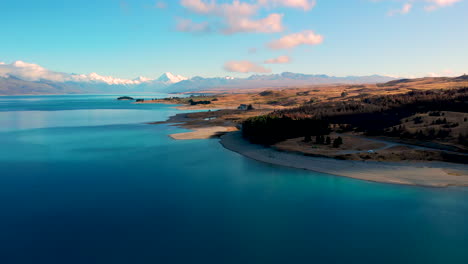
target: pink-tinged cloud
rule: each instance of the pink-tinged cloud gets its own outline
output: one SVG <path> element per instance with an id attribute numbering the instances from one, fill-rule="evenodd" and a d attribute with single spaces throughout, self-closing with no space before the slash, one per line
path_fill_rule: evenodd
<path id="1" fill-rule="evenodd" d="M 181 5 L 186 8 L 194 12 L 202 14 L 207 14 L 213 11 L 216 6 L 216 4 L 214 2 L 206 3 L 204 1 L 198 0 L 181 0 Z"/>
<path id="2" fill-rule="evenodd" d="M 408 14 L 411 10 L 413 6 L 411 3 L 405 3 L 401 9 L 398 9 L 389 11 L 388 15 L 390 16 L 394 16 L 399 14 L 402 15 Z"/>
<path id="3" fill-rule="evenodd" d="M 227 23 L 226 28 L 223 29 L 223 33 L 228 34 L 232 34 L 242 32 L 272 33 L 279 32 L 283 32 L 284 28 L 282 24 L 282 19 L 283 15 L 279 14 L 271 14 L 265 18 L 257 20 L 252 19 L 247 17 L 231 17 L 227 18 Z"/>
<path id="4" fill-rule="evenodd" d="M 288 56 L 283 55 L 285 56 L 280 56 L 276 58 L 269 59 L 264 62 L 266 64 L 285 64 L 291 62 L 291 58 Z"/>
<path id="5" fill-rule="evenodd" d="M 449 6 L 461 1 L 462 0 L 429 0 L 429 2 L 433 2 L 435 4 L 439 6 Z"/>
<path id="6" fill-rule="evenodd" d="M 210 16 L 220 17 L 222 23 L 215 22 L 211 28 L 215 28 L 225 34 L 231 34 L 245 32 L 273 33 L 283 31 L 282 18 L 282 14 L 271 14 L 264 18 L 260 19 L 253 19 L 252 16 L 256 14 L 260 6 L 256 4 L 252 4 L 236 0 L 229 3 L 217 3 L 216 1 L 190 0 L 181 0 L 181 5 L 194 13 Z"/>
<path id="7" fill-rule="evenodd" d="M 428 0 L 426 1 L 431 3 L 431 4 L 426 6 L 425 9 L 427 11 L 433 11 L 440 8 L 445 7 L 447 7 L 459 2 L 463 1 L 461 0 Z"/>
<path id="8" fill-rule="evenodd" d="M 190 12 L 210 18 L 209 23 L 209 28 L 213 31 L 220 32 L 224 34 L 246 33 L 275 33 L 284 31 L 283 20 L 283 14 L 272 13 L 260 18 L 258 16 L 261 10 L 277 7 L 281 7 L 298 8 L 306 10 L 312 9 L 316 5 L 316 0 L 256 0 L 248 1 L 234 0 L 228 1 L 206 0 L 180 0 L 180 4 Z M 192 30 L 183 30 L 187 32 Z"/>
<path id="9" fill-rule="evenodd" d="M 255 14 L 258 10 L 258 6 L 256 5 L 251 4 L 235 0 L 230 4 L 220 4 L 219 7 L 219 11 L 218 11 L 221 15 L 230 17 L 235 16 L 251 16 Z"/>
<path id="10" fill-rule="evenodd" d="M 451 6 L 455 4 L 464 1 L 462 0 L 400 0 L 400 2 L 407 2 L 400 8 L 391 10 L 386 14 L 390 16 L 409 14 L 412 9 L 416 8 L 419 3 L 425 3 L 424 7 L 424 11 L 425 10 L 429 12 L 434 11 L 438 9 Z M 391 0 L 370 0 L 368 1 L 375 2 L 391 2 Z M 394 3 L 397 0 L 393 0 Z"/>
<path id="11" fill-rule="evenodd" d="M 163 9 L 167 8 L 167 6 L 166 2 L 162 1 L 157 1 L 155 5 L 155 8 L 159 9 Z"/>
<path id="12" fill-rule="evenodd" d="M 247 73 L 269 73 L 272 71 L 271 70 L 250 61 L 229 61 L 225 63 L 224 68 L 225 70 L 230 72 Z"/>
<path id="13" fill-rule="evenodd" d="M 235 16 L 250 16 L 256 13 L 258 9 L 257 5 L 239 1 L 240 0 L 236 0 L 231 3 L 218 3 L 212 0 L 211 1 L 195 0 L 181 0 L 181 5 L 186 8 L 193 12 L 200 14 L 206 15 L 226 17 Z"/>
<path id="14" fill-rule="evenodd" d="M 197 33 L 206 33 L 211 31 L 210 25 L 207 22 L 197 23 L 189 19 L 178 19 L 177 27 L 176 27 L 178 31 L 184 32 Z"/>
<path id="15" fill-rule="evenodd" d="M 440 72 L 431 72 L 427 74 L 427 76 L 432 77 L 455 77 L 463 75 L 463 73 L 454 71 L 450 69 L 446 69 Z"/>
<path id="16" fill-rule="evenodd" d="M 306 11 L 310 10 L 315 7 L 317 1 L 313 0 L 260 0 L 257 2 L 261 5 L 280 6 L 281 6 L 293 8 L 300 8 Z"/>
<path id="17" fill-rule="evenodd" d="M 277 40 L 272 41 L 267 45 L 272 49 L 289 49 L 294 48 L 301 45 L 317 45 L 323 43 L 324 37 L 312 31 L 308 30 L 298 33 L 291 34 L 283 37 Z"/>

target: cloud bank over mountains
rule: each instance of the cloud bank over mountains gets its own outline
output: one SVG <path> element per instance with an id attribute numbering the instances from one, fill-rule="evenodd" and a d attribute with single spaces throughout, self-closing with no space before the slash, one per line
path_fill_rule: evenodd
<path id="1" fill-rule="evenodd" d="M 116 78 L 109 76 L 102 76 L 96 73 L 84 74 L 70 74 L 51 71 L 39 65 L 20 61 L 16 61 L 10 64 L 0 63 L 0 77 L 7 77 L 12 76 L 27 81 L 36 81 L 45 80 L 57 82 L 102 82 L 111 85 L 127 85 L 138 84 L 147 79 L 141 77 L 137 80 L 131 80 Z"/>
<path id="2" fill-rule="evenodd" d="M 103 76 L 96 73 L 84 74 L 73 74 L 51 71 L 39 65 L 21 61 L 17 61 L 10 64 L 0 63 L 0 95 L 35 94 L 57 94 L 80 93 L 102 93 L 131 92 L 136 93 L 140 92 L 157 93 L 185 92 L 206 90 L 240 88 L 286 87 L 322 84 L 348 84 L 384 82 L 395 79 L 391 77 L 375 75 L 369 76 L 359 76 L 337 77 L 322 75 L 317 75 L 290 73 L 255 75 L 245 78 L 236 78 L 228 76 L 223 77 L 205 78 L 198 76 L 190 78 L 168 72 L 155 79 L 140 77 L 133 79 L 122 79 L 109 76 Z M 232 61 L 225 64 L 226 70 L 236 72 L 249 72 L 270 73 L 271 70 L 247 61 Z M 266 64 L 288 63 L 290 59 L 285 55 L 265 61 Z"/>
<path id="3" fill-rule="evenodd" d="M 0 62 L 0 77 L 15 77 L 25 81 L 39 81 L 44 80 L 56 82 L 89 82 L 104 83 L 110 85 L 137 85 L 154 81 L 156 81 L 167 84 L 176 83 L 187 79 L 189 78 L 179 75 L 174 75 L 171 73 L 166 73 L 157 79 L 152 79 L 141 76 L 133 80 L 127 79 L 115 78 L 111 76 L 103 76 L 96 73 L 84 74 L 70 74 L 52 71 L 45 68 L 39 65 L 20 61 L 16 61 L 10 64 Z"/>

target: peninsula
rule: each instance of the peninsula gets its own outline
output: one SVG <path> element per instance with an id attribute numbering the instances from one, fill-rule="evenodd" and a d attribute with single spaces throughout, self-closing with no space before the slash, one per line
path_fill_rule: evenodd
<path id="1" fill-rule="evenodd" d="M 188 97 L 176 97 L 144 101 L 139 103 L 157 103 L 178 104 L 181 109 L 199 109 L 205 111 L 177 115 L 166 121 L 191 130 L 185 133 L 170 135 L 175 139 L 199 139 L 220 137 L 223 146 L 250 158 L 268 163 L 372 181 L 437 187 L 446 186 L 468 186 L 468 87 L 466 75 L 455 78 L 426 78 L 410 80 L 399 80 L 381 84 L 319 86 L 284 89 L 270 89 L 223 91 L 212 91 Z"/>

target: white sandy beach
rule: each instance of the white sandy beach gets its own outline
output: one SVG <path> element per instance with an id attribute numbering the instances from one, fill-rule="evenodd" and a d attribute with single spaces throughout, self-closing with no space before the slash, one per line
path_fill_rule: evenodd
<path id="1" fill-rule="evenodd" d="M 226 148 L 258 161 L 289 167 L 313 171 L 364 180 L 377 182 L 434 187 L 461 186 L 468 186 L 468 165 L 440 162 L 396 162 L 392 163 L 388 162 L 360 161 L 336 160 L 336 159 L 305 156 L 297 153 L 283 152 L 274 149 L 252 144 L 243 139 L 240 132 L 232 132 L 221 137 L 221 144 Z"/>

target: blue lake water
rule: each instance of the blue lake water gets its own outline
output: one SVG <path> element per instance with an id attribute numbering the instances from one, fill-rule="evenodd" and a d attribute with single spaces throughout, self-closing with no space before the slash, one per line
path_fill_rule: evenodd
<path id="1" fill-rule="evenodd" d="M 150 121 L 162 121 L 179 111 L 167 105 L 138 105 L 115 100 L 116 96 L 92 95 L 71 95 L 67 96 L 34 96 L 0 97 L 0 263 L 113 263 L 415 263 L 468 263 L 468 188 L 425 188 L 374 183 L 274 166 L 253 161 L 222 148 L 217 140 L 174 141 L 167 135 L 184 130 L 173 126 L 144 124 Z"/>

